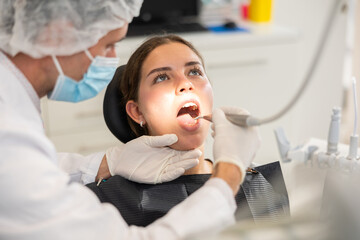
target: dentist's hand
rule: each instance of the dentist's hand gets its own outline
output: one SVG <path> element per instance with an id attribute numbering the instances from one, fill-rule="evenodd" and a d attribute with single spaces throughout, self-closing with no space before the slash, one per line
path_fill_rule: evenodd
<path id="1" fill-rule="evenodd" d="M 202 152 L 197 149 L 189 151 L 178 151 L 170 148 L 169 146 L 177 142 L 179 138 L 174 134 L 168 134 L 160 136 L 142 136 L 131 141 L 119 147 L 112 147 L 106 151 L 106 157 L 109 170 L 111 175 L 120 175 L 132 181 L 143 183 L 157 184 L 158 183 L 170 181 L 179 177 L 188 169 L 196 166 L 199 162 L 198 158 L 201 156 Z"/>
<path id="2" fill-rule="evenodd" d="M 221 162 L 225 162 L 234 164 L 238 166 L 242 174 L 242 182 L 245 176 L 245 172 L 252 161 L 258 148 L 259 150 L 261 139 L 257 127 L 240 127 L 235 125 L 228 121 L 225 115 L 226 113 L 233 114 L 249 114 L 246 110 L 234 107 L 222 107 L 224 108 L 214 110 L 212 116 L 213 125 L 212 125 L 214 141 L 213 152 L 215 165 Z"/>

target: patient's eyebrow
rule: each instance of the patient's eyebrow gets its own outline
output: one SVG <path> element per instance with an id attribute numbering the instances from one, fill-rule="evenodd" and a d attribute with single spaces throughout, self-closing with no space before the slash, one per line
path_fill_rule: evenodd
<path id="1" fill-rule="evenodd" d="M 158 72 L 164 71 L 168 71 L 172 69 L 169 67 L 162 67 L 160 68 L 156 68 L 150 71 L 148 75 L 147 76 L 147 77 L 153 73 Z"/>
<path id="2" fill-rule="evenodd" d="M 172 69 L 169 67 L 159 67 L 161 68 L 156 68 L 150 71 L 147 75 L 147 77 L 152 74 L 156 72 L 166 71 L 170 71 Z M 202 64 L 200 62 L 196 61 L 192 61 L 185 63 L 185 67 L 186 66 L 201 65 L 202 67 Z"/>
<path id="3" fill-rule="evenodd" d="M 190 61 L 192 62 L 188 62 L 184 65 L 187 66 L 200 65 L 202 65 L 200 62 L 196 61 Z"/>

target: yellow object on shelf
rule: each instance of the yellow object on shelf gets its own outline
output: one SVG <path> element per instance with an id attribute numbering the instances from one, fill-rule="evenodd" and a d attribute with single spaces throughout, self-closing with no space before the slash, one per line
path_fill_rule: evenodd
<path id="1" fill-rule="evenodd" d="M 272 6 L 272 0 L 252 0 L 250 1 L 249 10 L 249 19 L 254 22 L 270 22 L 271 18 Z"/>

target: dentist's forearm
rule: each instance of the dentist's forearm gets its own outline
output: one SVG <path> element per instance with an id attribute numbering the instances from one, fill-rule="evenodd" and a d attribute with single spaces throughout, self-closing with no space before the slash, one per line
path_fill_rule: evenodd
<path id="1" fill-rule="evenodd" d="M 216 165 L 213 172 L 212 177 L 215 177 L 223 179 L 230 187 L 232 189 L 234 197 L 236 195 L 239 189 L 241 183 L 242 177 L 242 173 L 237 165 L 225 162 L 220 162 L 216 164 Z"/>

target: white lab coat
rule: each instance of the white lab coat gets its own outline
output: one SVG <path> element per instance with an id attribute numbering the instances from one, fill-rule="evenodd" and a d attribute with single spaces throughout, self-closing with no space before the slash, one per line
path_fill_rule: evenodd
<path id="1" fill-rule="evenodd" d="M 216 231 L 234 222 L 233 214 L 236 207 L 230 188 L 223 180 L 214 178 L 209 181 L 199 190 L 183 202 L 174 208 L 164 217 L 145 228 L 133 226 L 129 227 L 113 206 L 109 204 L 101 204 L 95 195 L 88 189 L 78 182 L 86 183 L 93 180 L 103 153 L 88 159 L 73 155 L 62 155 L 62 159 L 71 158 L 77 162 L 73 164 L 58 163 L 56 151 L 53 145 L 45 135 L 41 118 L 39 99 L 34 90 L 21 72 L 0 51 L 0 197 L 0 239 L 113 239 L 175 239 L 182 238 L 207 230 Z M 68 172 L 62 171 L 59 165 Z M 86 162 L 93 159 L 92 163 Z"/>

